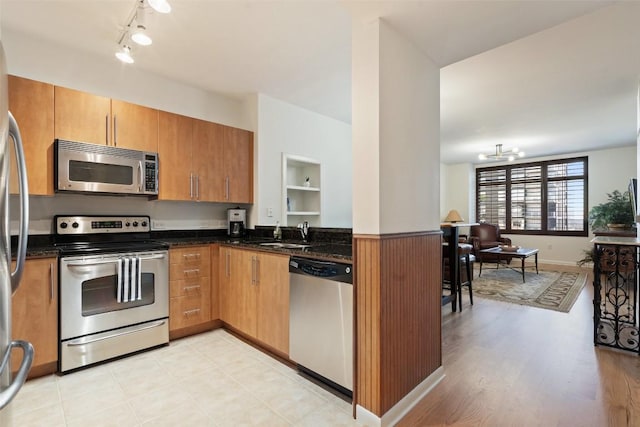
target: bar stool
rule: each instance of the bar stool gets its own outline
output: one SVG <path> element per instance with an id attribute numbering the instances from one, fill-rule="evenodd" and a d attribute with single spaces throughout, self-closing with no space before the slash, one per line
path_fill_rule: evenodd
<path id="1" fill-rule="evenodd" d="M 457 283 L 451 284 L 450 276 L 451 278 L 447 245 L 443 246 L 443 288 L 448 289 L 457 297 L 460 310 L 462 310 L 462 287 L 467 286 L 469 290 L 470 300 L 471 305 L 473 305 L 472 287 L 473 271 L 472 262 L 476 261 L 472 252 L 474 246 L 464 243 L 458 243 L 458 249 L 457 253 L 458 271 Z M 455 311 L 455 304 L 452 309 Z"/>

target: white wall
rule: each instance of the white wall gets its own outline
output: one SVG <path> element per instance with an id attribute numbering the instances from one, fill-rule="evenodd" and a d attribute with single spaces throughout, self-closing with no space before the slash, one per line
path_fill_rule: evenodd
<path id="1" fill-rule="evenodd" d="M 128 65 L 115 60 L 105 60 L 86 52 L 74 51 L 47 41 L 36 40 L 24 34 L 3 30 L 2 38 L 10 74 L 16 75 L 172 112 L 254 131 L 255 135 L 255 205 L 248 207 L 250 218 L 249 225 L 274 223 L 280 216 L 280 153 L 283 151 L 315 158 L 321 161 L 324 167 L 323 200 L 323 224 L 339 227 L 351 227 L 351 129 L 349 125 L 265 96 L 249 96 L 242 100 L 235 99 L 209 92 L 141 70 L 136 64 Z M 128 213 L 146 214 L 161 222 L 159 226 L 174 229 L 207 227 L 215 228 L 226 219 L 226 209 L 232 205 L 211 203 L 161 202 L 129 197 L 55 195 L 54 197 L 31 197 L 32 212 L 31 231 L 39 234 L 51 232 L 52 215 L 74 213 L 96 214 L 101 213 L 119 214 Z M 266 218 L 266 206 L 274 207 L 274 217 Z M 18 218 L 15 211 L 11 218 Z"/>
<path id="2" fill-rule="evenodd" d="M 586 152 L 579 152 L 562 155 L 523 160 L 522 162 L 584 156 L 588 156 L 589 166 L 589 204 L 588 208 L 606 201 L 607 194 L 615 190 L 626 191 L 630 178 L 636 177 L 637 146 L 632 146 Z M 540 262 L 570 265 L 575 265 L 576 261 L 583 257 L 582 250 L 591 248 L 590 240 L 594 237 L 590 231 L 589 237 L 560 237 L 552 236 L 504 235 L 511 238 L 514 244 L 526 247 L 540 248 L 539 258 Z M 463 171 L 464 167 L 457 165 L 443 165 L 448 170 L 446 184 L 442 191 L 448 192 L 458 192 L 459 196 L 454 199 L 446 199 L 449 205 L 440 207 L 442 213 L 454 208 L 462 211 L 455 203 L 460 203 L 468 197 L 469 203 L 467 208 L 469 212 L 475 212 L 475 168 L 486 165 L 470 165 L 469 171 L 472 184 L 465 188 L 451 176 Z M 496 166 L 500 163 L 490 163 Z"/>
<path id="3" fill-rule="evenodd" d="M 260 93 L 256 98 L 258 123 L 256 135 L 257 141 L 255 155 L 257 167 L 255 171 L 256 199 L 251 215 L 251 224 L 272 225 L 277 221 L 282 222 L 282 153 L 292 154 L 314 159 L 322 163 L 322 180 L 321 187 L 322 195 L 321 217 L 323 227 L 351 227 L 352 219 L 352 171 L 351 126 L 342 122 L 281 101 Z M 267 208 L 273 209 L 273 217 L 267 217 Z"/>
<path id="4" fill-rule="evenodd" d="M 475 221 L 475 191 L 474 176 L 475 170 L 472 164 L 466 163 L 449 165 L 445 164 L 441 165 L 441 195 L 440 216 L 443 221 L 450 209 L 456 209 L 465 221 L 471 222 Z"/>
<path id="5" fill-rule="evenodd" d="M 90 53 L 71 50 L 46 40 L 34 39 L 30 36 L 3 29 L 2 39 L 6 57 L 8 73 L 61 86 L 67 87 L 163 110 L 245 129 L 252 129 L 247 121 L 242 100 L 234 99 L 206 91 L 141 70 L 136 64 L 123 64 L 115 58 L 108 60 Z"/>

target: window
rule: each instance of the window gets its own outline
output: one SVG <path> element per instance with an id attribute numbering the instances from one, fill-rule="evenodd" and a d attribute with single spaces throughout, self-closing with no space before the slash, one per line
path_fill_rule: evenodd
<path id="1" fill-rule="evenodd" d="M 538 234 L 584 236 L 588 236 L 587 219 L 587 183 L 588 157 L 576 158 L 483 168 L 476 169 L 476 217 L 479 222 L 486 222 L 498 225 L 503 232 L 517 234 Z"/>

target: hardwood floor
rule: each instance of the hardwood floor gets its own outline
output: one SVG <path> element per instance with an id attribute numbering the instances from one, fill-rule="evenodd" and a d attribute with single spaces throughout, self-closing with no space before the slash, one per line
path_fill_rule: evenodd
<path id="1" fill-rule="evenodd" d="M 463 296 L 463 312 L 452 313 L 449 306 L 443 307 L 442 319 L 444 380 L 409 413 L 403 419 L 397 426 L 434 426 L 438 425 L 481 426 L 640 426 L 640 355 L 593 346 L 592 300 L 593 296 L 591 277 L 569 314 L 475 298 L 473 307 L 469 305 L 468 293 Z"/>

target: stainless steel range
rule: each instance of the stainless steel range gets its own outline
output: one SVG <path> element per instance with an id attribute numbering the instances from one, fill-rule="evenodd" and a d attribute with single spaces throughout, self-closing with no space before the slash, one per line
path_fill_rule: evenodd
<path id="1" fill-rule="evenodd" d="M 60 291 L 60 373 L 133 352 L 168 343 L 169 331 L 168 245 L 150 239 L 150 218 L 146 216 L 56 216 L 54 220 L 56 233 L 56 245 L 62 254 L 59 259 Z"/>

